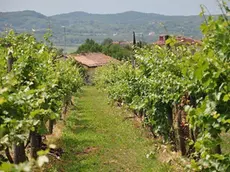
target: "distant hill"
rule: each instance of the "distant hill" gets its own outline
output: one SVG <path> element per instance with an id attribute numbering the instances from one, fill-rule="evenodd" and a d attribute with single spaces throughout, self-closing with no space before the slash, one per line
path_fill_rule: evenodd
<path id="1" fill-rule="evenodd" d="M 21 12 L 8 12 L 0 13 L 0 30 L 3 30 L 5 26 L 6 27 L 10 27 L 11 26 L 17 30 L 32 30 L 30 29 L 34 27 L 39 28 L 46 28 L 47 26 L 47 18 L 46 16 L 36 12 L 32 11 L 25 11 Z"/>
<path id="2" fill-rule="evenodd" d="M 57 45 L 64 45 L 64 25 L 65 29 L 66 41 L 67 45 L 74 45 L 83 43 L 86 38 L 91 38 L 99 42 L 100 42 L 104 39 L 109 37 L 116 41 L 125 40 L 132 40 L 132 32 L 135 31 L 139 40 L 143 40 L 147 42 L 152 42 L 156 40 L 159 34 L 166 34 L 164 33 L 172 34 L 190 36 L 197 38 L 201 38 L 201 34 L 199 30 L 199 26 L 203 19 L 198 16 L 169 16 L 150 13 L 144 13 L 131 11 L 115 14 L 93 14 L 82 12 L 75 12 L 50 16 L 43 15 L 34 11 L 21 11 L 17 12 L 0 12 L 0 31 L 4 31 L 5 28 L 14 28 L 18 32 L 32 32 L 32 29 L 36 30 L 35 34 L 40 40 L 45 32 L 46 32 L 47 28 L 51 28 L 53 32 L 53 36 L 52 40 Z"/>

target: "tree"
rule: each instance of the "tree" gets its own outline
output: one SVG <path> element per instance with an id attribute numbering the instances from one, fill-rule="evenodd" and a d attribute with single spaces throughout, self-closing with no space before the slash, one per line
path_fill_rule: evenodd
<path id="1" fill-rule="evenodd" d="M 132 49 L 131 49 L 127 46 L 128 47 L 123 47 L 117 44 L 109 44 L 111 45 L 107 45 L 103 46 L 103 51 L 102 51 L 103 53 L 119 60 L 128 60 L 131 55 L 132 51 Z"/>
<path id="2" fill-rule="evenodd" d="M 80 46 L 76 52 L 77 53 L 79 54 L 80 53 L 97 52 L 102 52 L 102 46 L 94 41 L 95 40 L 90 39 L 86 39 L 85 43 Z"/>
<path id="3" fill-rule="evenodd" d="M 103 46 L 107 45 L 111 45 L 113 42 L 114 41 L 110 38 L 108 38 L 104 39 L 104 41 L 102 43 Z"/>
<path id="4" fill-rule="evenodd" d="M 81 45 L 76 52 L 76 53 L 80 54 L 81 53 L 98 52 L 100 52 L 112 57 L 119 60 L 128 60 L 131 55 L 132 51 L 132 48 L 129 46 L 122 46 L 117 44 L 113 44 L 113 40 L 110 38 L 108 38 L 104 40 L 101 45 L 97 43 L 93 40 L 91 39 L 87 39 L 84 44 Z"/>

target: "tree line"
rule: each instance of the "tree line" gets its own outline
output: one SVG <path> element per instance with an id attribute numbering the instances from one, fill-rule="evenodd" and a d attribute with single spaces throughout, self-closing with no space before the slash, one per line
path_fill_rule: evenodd
<path id="1" fill-rule="evenodd" d="M 126 60 L 130 59 L 130 58 L 132 54 L 132 45 L 130 45 L 128 44 L 123 46 L 118 43 L 119 44 L 114 44 L 113 40 L 109 38 L 107 38 L 100 44 L 91 39 L 86 39 L 85 43 L 81 45 L 75 53 L 79 54 L 82 53 L 98 52 L 103 53 L 116 59 L 121 60 Z"/>

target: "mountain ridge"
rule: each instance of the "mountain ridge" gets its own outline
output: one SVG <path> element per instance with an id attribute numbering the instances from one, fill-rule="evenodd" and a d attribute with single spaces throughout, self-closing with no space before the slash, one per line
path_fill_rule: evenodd
<path id="1" fill-rule="evenodd" d="M 27 12 L 34 12 L 40 14 L 44 16 L 49 17 L 60 15 L 62 15 L 74 13 L 83 13 L 87 14 L 100 15 L 114 15 L 119 14 L 130 13 L 134 13 L 149 14 L 162 15 L 160 16 L 176 17 L 181 16 L 185 17 L 194 16 L 199 16 L 197 15 L 170 15 L 157 13 L 151 12 L 144 12 L 132 10 L 122 11 L 124 12 L 110 13 L 94 13 L 83 11 L 77 11 L 65 12 L 52 15 L 46 15 L 40 12 L 38 12 L 34 10 L 20 10 L 18 11 L 0 11 L 0 13 L 10 13 Z"/>
<path id="2" fill-rule="evenodd" d="M 36 31 L 36 35 L 38 39 L 42 39 L 42 35 L 46 32 L 47 28 L 52 29 L 53 33 L 52 41 L 57 45 L 64 44 L 64 38 L 66 41 L 67 45 L 74 45 L 83 43 L 85 39 L 90 38 L 95 40 L 98 42 L 102 42 L 104 38 L 110 37 L 116 41 L 123 40 L 131 40 L 133 31 L 137 32 L 141 36 L 137 38 L 147 42 L 152 42 L 157 39 L 159 34 L 172 34 L 190 36 L 200 38 L 201 34 L 199 30 L 199 26 L 203 20 L 203 19 L 198 16 L 170 16 L 153 13 L 146 13 L 135 11 L 129 11 L 113 14 L 96 14 L 79 11 L 48 16 L 32 10 L 23 10 L 25 11 L 5 12 L 0 12 L 0 31 L 4 31 L 7 28 L 12 28 L 19 32 L 31 32 L 32 29 Z M 65 31 L 63 28 L 65 25 Z"/>

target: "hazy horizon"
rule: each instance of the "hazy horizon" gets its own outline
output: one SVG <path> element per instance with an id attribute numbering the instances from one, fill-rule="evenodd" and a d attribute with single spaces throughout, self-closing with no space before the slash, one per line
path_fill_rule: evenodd
<path id="1" fill-rule="evenodd" d="M 76 1 L 72 0 L 59 1 L 49 0 L 50 1 L 44 0 L 37 1 L 27 0 L 0 0 L 0 5 L 1 3 L 0 10 L 2 12 L 11 12 L 29 10 L 35 11 L 47 16 L 58 15 L 58 14 L 69 13 L 79 11 L 85 12 L 93 14 L 113 14 L 125 12 L 130 11 L 134 11 L 146 13 L 153 13 L 165 15 L 182 15 L 186 16 L 191 15 L 197 15 L 201 12 L 200 5 L 201 3 L 207 7 L 211 14 L 216 14 L 220 13 L 220 8 L 219 10 L 218 4 L 216 0 L 193 0 L 193 2 L 190 0 L 176 0 L 172 3 L 168 2 L 171 0 L 160 0 L 162 1 L 146 0 L 138 1 L 134 2 L 130 0 L 126 0 L 125 2 L 121 0 L 112 1 L 110 0 L 99 0 L 95 1 L 89 0 L 80 0 Z"/>

